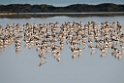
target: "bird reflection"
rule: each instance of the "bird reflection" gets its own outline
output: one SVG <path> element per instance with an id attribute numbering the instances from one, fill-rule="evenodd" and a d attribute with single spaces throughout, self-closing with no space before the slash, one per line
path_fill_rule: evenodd
<path id="1" fill-rule="evenodd" d="M 107 54 L 107 52 L 102 52 L 101 57 L 105 57 Z"/>
<path id="2" fill-rule="evenodd" d="M 83 54 L 80 53 L 76 53 L 72 55 L 72 59 L 79 57 Z"/>
<path id="3" fill-rule="evenodd" d="M 59 62 L 60 61 L 60 57 L 59 56 L 56 60 Z"/>
<path id="4" fill-rule="evenodd" d="M 41 66 L 45 64 L 46 62 L 45 61 L 41 61 L 39 64 L 39 66 Z"/>
<path id="5" fill-rule="evenodd" d="M 32 24 L 34 25 L 27 23 L 23 25 L 23 30 L 21 30 L 22 28 L 20 24 L 18 24 L 14 23 L 12 26 L 8 24 L 7 24 L 5 28 L 4 27 L 0 25 L 0 52 L 2 52 L 5 48 L 13 43 L 14 43 L 15 47 L 15 52 L 19 53 L 21 50 L 22 39 L 24 41 L 25 45 L 28 49 L 36 48 L 36 51 L 40 54 L 38 55 L 41 60 L 39 66 L 41 66 L 46 63 L 45 59 L 47 59 L 46 54 L 47 53 L 51 54 L 57 61 L 57 62 L 61 62 L 60 61 L 61 52 L 64 50 L 65 46 L 69 46 L 70 50 L 73 54 L 72 55 L 72 59 L 79 57 L 82 55 L 82 51 L 87 48 L 86 45 L 91 50 L 90 54 L 93 55 L 97 54 L 96 53 L 96 49 L 99 49 L 97 50 L 101 51 L 101 57 L 104 57 L 108 55 L 108 50 L 112 49 L 111 55 L 119 60 L 121 59 L 123 54 L 124 54 L 124 44 L 123 46 L 124 40 L 124 36 L 123 29 L 119 22 L 111 22 L 105 21 L 107 22 L 101 22 L 101 24 L 97 24 L 96 22 L 92 21 L 83 25 L 81 21 L 80 23 L 74 22 L 68 22 L 62 23 L 61 27 L 58 22 L 53 23 L 35 24 L 37 23 Z"/>
<path id="6" fill-rule="evenodd" d="M 0 45 L 0 55 L 2 53 L 3 49 Z"/>
<path id="7" fill-rule="evenodd" d="M 92 50 L 90 54 L 90 55 L 94 55 L 95 54 L 95 50 Z"/>

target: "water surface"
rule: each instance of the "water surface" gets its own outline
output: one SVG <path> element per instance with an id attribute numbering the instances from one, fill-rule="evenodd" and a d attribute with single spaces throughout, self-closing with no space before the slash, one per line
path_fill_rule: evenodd
<path id="1" fill-rule="evenodd" d="M 112 57 L 111 52 L 111 50 L 109 51 L 107 56 L 102 58 L 100 57 L 101 53 L 98 49 L 95 55 L 91 56 L 90 53 L 91 50 L 87 48 L 86 49 L 82 51 L 82 56 L 78 58 L 73 59 L 71 58 L 72 54 L 72 53 L 68 47 L 67 45 L 61 53 L 61 58 L 60 62 L 58 62 L 50 55 L 52 54 L 46 54 L 47 58 L 46 61 L 47 63 L 40 67 L 39 66 L 40 61 L 41 61 L 38 56 L 38 52 L 36 52 L 35 48 L 29 49 L 25 47 L 24 48 L 24 43 L 22 43 L 21 50 L 21 52 L 17 53 L 15 52 L 14 48 L 14 44 L 10 45 L 11 46 L 6 47 L 0 55 L 0 82 L 3 83 L 11 83 L 9 82 L 16 83 L 59 83 L 84 83 L 82 82 L 88 83 L 92 83 L 90 82 L 97 83 L 123 83 L 124 81 L 123 76 L 124 78 L 124 71 L 123 73 L 124 68 L 123 63 L 124 63 L 124 59 L 123 54 L 121 60 L 115 59 L 117 58 Z M 11 26 L 14 23 L 18 23 L 22 26 L 28 22 L 31 24 L 35 23 L 39 24 L 40 23 L 47 23 L 51 22 L 55 23 L 57 21 L 61 24 L 68 21 L 74 22 L 72 21 L 78 22 L 82 21 L 83 24 L 88 23 L 88 21 L 94 21 L 97 23 L 99 23 L 107 21 L 111 22 L 115 21 L 119 21 L 122 26 L 124 27 L 124 16 L 107 16 L 109 17 L 104 16 L 102 17 L 98 16 L 78 17 L 57 16 L 56 16 L 55 17 L 45 18 L 34 18 L 24 19 L 26 18 L 20 19 L 16 19 L 0 18 L 0 25 L 4 26 L 4 28 L 8 22 Z"/>

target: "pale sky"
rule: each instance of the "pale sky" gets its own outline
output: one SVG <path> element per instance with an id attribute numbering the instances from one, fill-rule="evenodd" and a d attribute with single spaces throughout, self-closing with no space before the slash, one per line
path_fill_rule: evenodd
<path id="1" fill-rule="evenodd" d="M 57 6 L 66 6 L 72 4 L 94 4 L 107 3 L 123 4 L 124 4 L 124 0 L 0 0 L 0 4 L 26 4 L 24 3 L 33 4 L 47 4 Z"/>

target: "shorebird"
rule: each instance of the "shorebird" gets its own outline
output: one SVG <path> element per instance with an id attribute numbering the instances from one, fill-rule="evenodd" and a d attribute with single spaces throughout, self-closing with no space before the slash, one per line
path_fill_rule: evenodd
<path id="1" fill-rule="evenodd" d="M 124 45 L 120 45 L 121 48 L 124 49 Z"/>
<path id="2" fill-rule="evenodd" d="M 2 49 L 12 44 L 13 43 L 15 43 L 15 51 L 18 52 L 20 51 L 21 45 L 22 44 L 21 39 L 23 38 L 27 48 L 28 47 L 30 50 L 32 47 L 36 47 L 36 51 L 40 51 L 45 52 L 44 54 L 39 54 L 39 56 L 43 61 L 46 57 L 45 55 L 48 50 L 52 52 L 52 56 L 54 56 L 59 63 L 60 59 L 60 52 L 64 49 L 65 45 L 70 46 L 70 50 L 74 53 L 72 56 L 72 58 L 78 57 L 82 54 L 78 54 L 87 46 L 88 43 L 90 49 L 92 49 L 91 54 L 92 56 L 95 52 L 95 49 L 97 49 L 101 50 L 102 53 L 101 56 L 102 57 L 107 55 L 107 51 L 109 48 L 114 52 L 110 53 L 115 57 L 119 59 L 121 59 L 121 54 L 123 54 L 124 46 L 123 47 L 124 39 L 123 28 L 118 21 L 116 22 L 111 22 L 105 21 L 107 22 L 102 22 L 101 25 L 93 21 L 87 23 L 83 25 L 82 22 L 78 23 L 79 22 L 69 22 L 71 21 L 63 23 L 61 24 L 63 25 L 59 26 L 59 22 L 52 23 L 48 23 L 38 24 L 34 23 L 33 25 L 28 23 L 24 24 L 23 29 L 23 31 L 20 24 L 18 24 L 14 23 L 12 26 L 9 24 L 7 24 L 5 28 L 2 26 L 0 26 L 0 45 Z M 41 65 L 45 63 L 43 62 L 42 62 Z M 119 45 L 120 47 L 120 48 L 118 47 Z M 121 47 L 121 51 L 120 49 Z"/>

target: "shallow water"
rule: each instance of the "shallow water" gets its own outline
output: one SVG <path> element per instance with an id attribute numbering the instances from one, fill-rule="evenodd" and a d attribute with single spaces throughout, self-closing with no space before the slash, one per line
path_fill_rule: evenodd
<path id="1" fill-rule="evenodd" d="M 87 48 L 86 49 L 82 51 L 82 56 L 78 58 L 73 59 L 71 58 L 72 54 L 72 53 L 68 47 L 68 44 L 61 53 L 61 58 L 60 62 L 58 62 L 50 55 L 52 54 L 46 54 L 47 59 L 46 60 L 46 64 L 42 65 L 44 66 L 39 67 L 39 64 L 41 61 L 38 56 L 38 52 L 36 52 L 35 48 L 29 49 L 25 47 L 24 48 L 24 43 L 22 43 L 21 50 L 21 52 L 17 53 L 16 53 L 14 48 L 14 44 L 11 45 L 5 48 L 0 55 L 0 82 L 3 83 L 11 83 L 9 82 L 16 83 L 42 83 L 58 83 L 56 82 L 63 83 L 80 83 L 85 82 L 89 83 L 93 82 L 98 83 L 123 83 L 124 81 L 123 76 L 124 78 L 124 71 L 123 73 L 124 68 L 123 64 L 124 62 L 124 58 L 122 54 L 122 60 L 119 60 L 115 58 L 111 55 L 111 50 L 108 51 L 108 55 L 104 57 L 100 58 L 101 52 L 98 50 L 96 50 L 96 54 L 91 56 L 90 54 L 91 50 Z M 55 23 L 57 21 L 61 24 L 68 21 L 74 22 L 72 21 L 78 22 L 82 21 L 83 24 L 88 23 L 88 21 L 94 21 L 97 23 L 99 23 L 107 21 L 111 22 L 115 21 L 119 21 L 122 26 L 124 27 L 124 16 L 120 16 L 100 17 L 100 16 L 76 17 L 56 16 L 56 17 L 47 18 L 43 18 L 17 19 L 7 19 L 9 18 L 0 19 L 0 25 L 4 26 L 4 28 L 8 22 L 11 26 L 14 23 L 18 23 L 22 26 L 28 22 L 31 24 L 35 23 L 39 24 L 40 23 L 47 23 L 51 22 Z"/>

